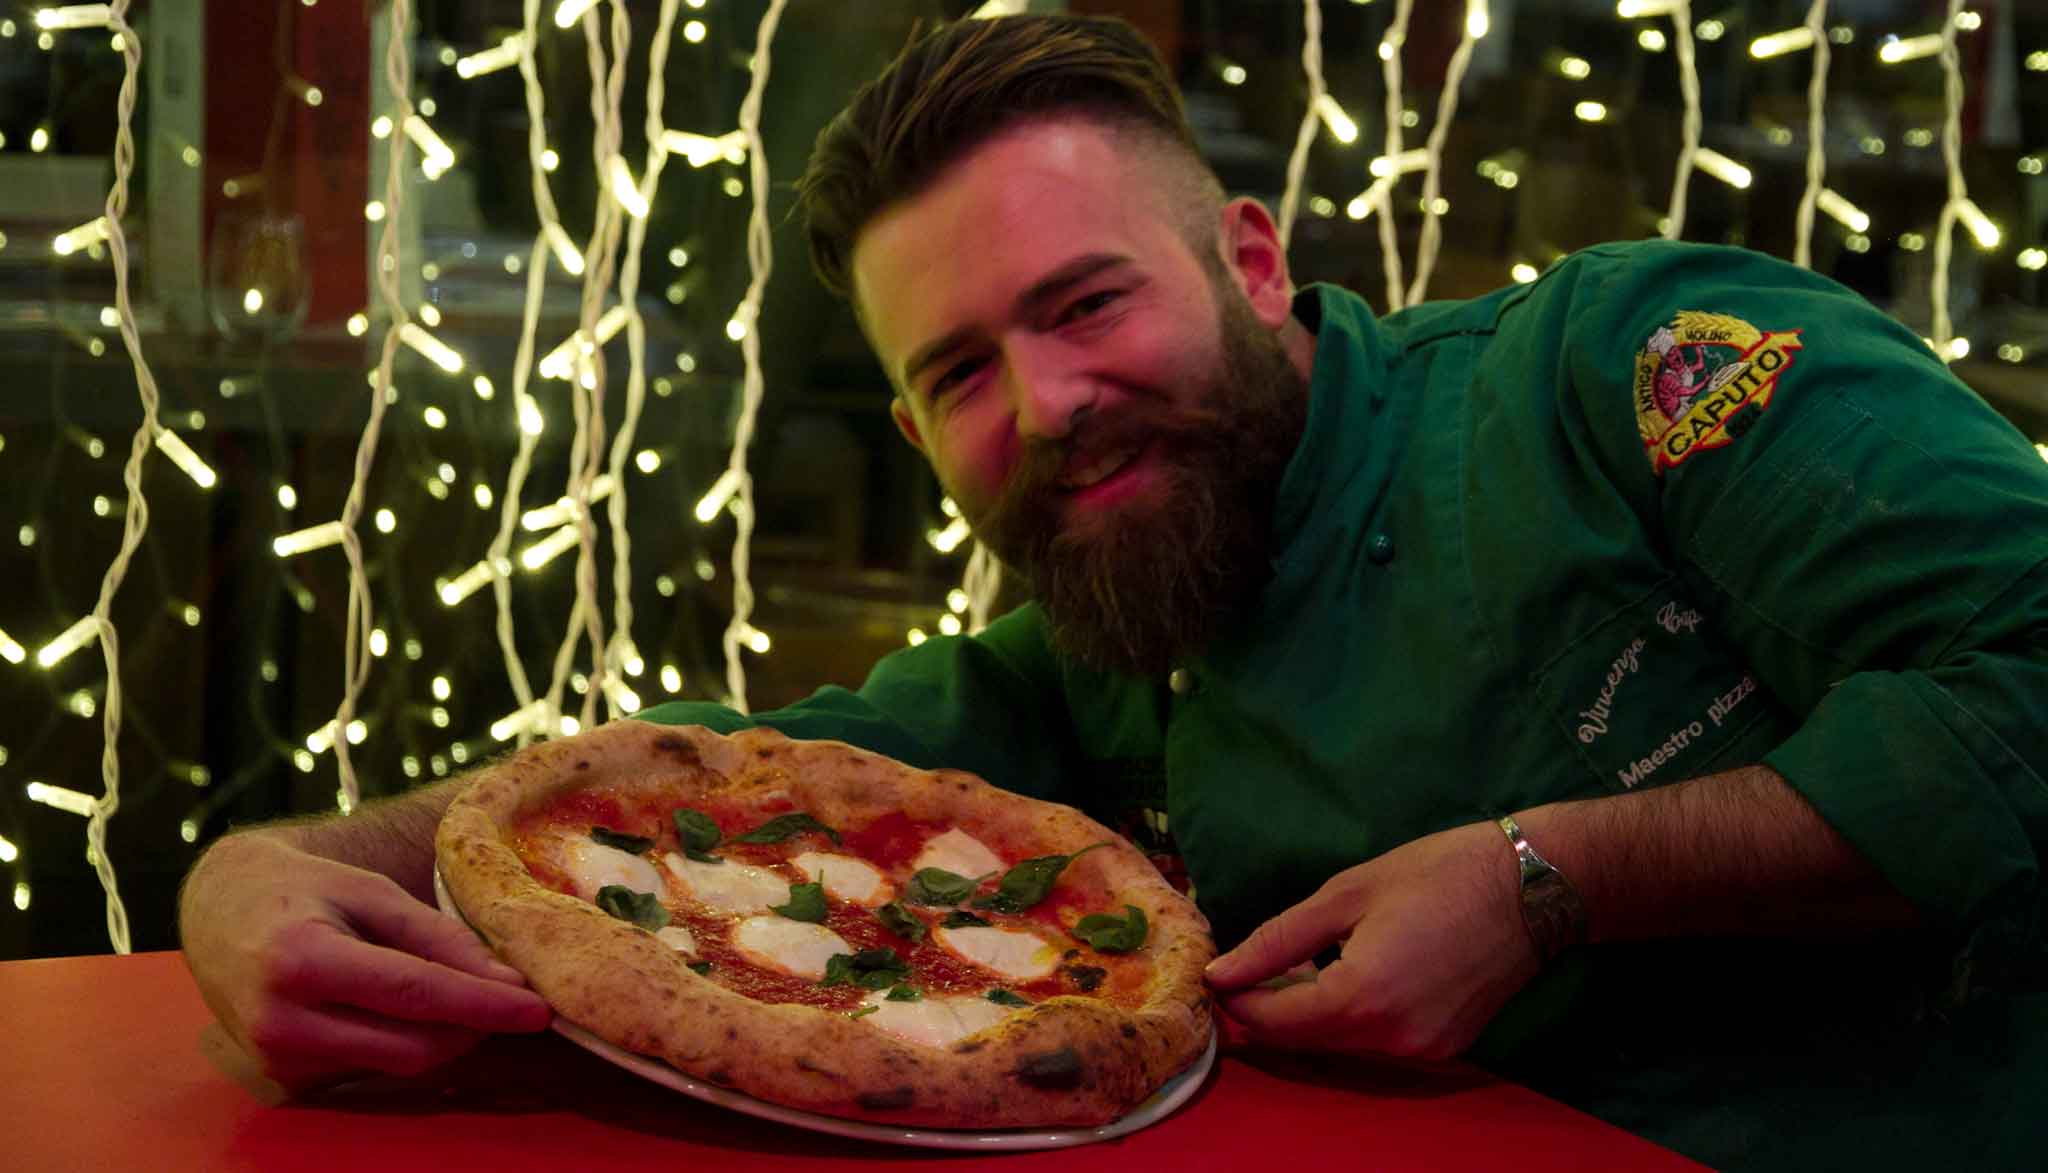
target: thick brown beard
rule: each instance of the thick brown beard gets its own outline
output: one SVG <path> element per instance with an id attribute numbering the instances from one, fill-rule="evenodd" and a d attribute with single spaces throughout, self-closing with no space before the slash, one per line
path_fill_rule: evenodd
<path id="1" fill-rule="evenodd" d="M 1208 646 L 1224 622 L 1253 598 L 1270 577 L 1271 520 L 1278 484 L 1306 426 L 1307 386 L 1274 332 L 1257 320 L 1239 288 L 1227 279 L 1218 283 L 1222 363 L 1196 406 L 1169 406 L 1154 402 L 1111 419 L 1083 418 L 1063 441 L 1030 443 L 999 500 L 973 524 L 998 557 L 1028 575 L 1060 652 L 1097 669 L 1153 676 Z M 1096 453 L 1150 443 L 1167 482 L 1155 503 L 1062 524 L 1063 493 L 1055 485 L 1076 442 Z"/>

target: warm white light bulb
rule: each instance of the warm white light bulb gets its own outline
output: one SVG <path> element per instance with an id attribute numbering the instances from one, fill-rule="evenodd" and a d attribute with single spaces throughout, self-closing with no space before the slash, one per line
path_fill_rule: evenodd
<path id="1" fill-rule="evenodd" d="M 1880 46 L 1878 56 L 1881 63 L 1895 64 L 1932 56 L 1940 52 L 1943 38 L 1940 34 L 1927 34 L 1908 38 L 1889 38 Z"/>
<path id="2" fill-rule="evenodd" d="M 1319 95 L 1315 108 L 1317 113 L 1332 134 L 1339 142 L 1347 145 L 1355 142 L 1359 135 L 1357 124 L 1334 98 L 1327 94 Z"/>
<path id="3" fill-rule="evenodd" d="M 1753 58 L 1764 59 L 1811 48 L 1815 42 L 1815 36 L 1811 29 L 1802 26 L 1760 36 L 1752 41 L 1749 50 Z"/>

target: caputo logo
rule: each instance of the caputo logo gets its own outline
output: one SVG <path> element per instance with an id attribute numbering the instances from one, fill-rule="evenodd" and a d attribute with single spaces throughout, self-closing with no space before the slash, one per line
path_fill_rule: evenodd
<path id="1" fill-rule="evenodd" d="M 1654 472 L 1659 475 L 1701 452 L 1727 445 L 1748 430 L 1770 402 L 1780 376 L 1791 367 L 1803 345 L 1799 330 L 1761 331 L 1739 317 L 1700 311 L 1682 311 L 1652 334 L 1635 359 L 1633 398 L 1639 431 Z"/>

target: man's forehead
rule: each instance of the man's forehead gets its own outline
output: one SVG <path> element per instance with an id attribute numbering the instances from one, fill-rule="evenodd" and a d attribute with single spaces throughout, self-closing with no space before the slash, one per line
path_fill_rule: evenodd
<path id="1" fill-rule="evenodd" d="M 853 292 L 865 329 L 893 375 L 907 349 L 923 344 L 923 334 L 948 329 L 958 317 L 993 311 L 1022 289 L 1075 256 L 1106 253 L 1141 254 L 1142 242 L 1160 229 L 1160 216 L 1149 193 L 1132 181 L 1113 134 L 1088 122 L 1032 123 L 1004 133 L 951 166 L 929 187 L 882 210 L 859 235 L 853 252 Z"/>

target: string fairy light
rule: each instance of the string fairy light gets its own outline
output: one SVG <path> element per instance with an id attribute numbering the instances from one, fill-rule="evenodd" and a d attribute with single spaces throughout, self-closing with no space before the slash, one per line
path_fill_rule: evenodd
<path id="1" fill-rule="evenodd" d="M 99 634 L 98 626 L 93 616 L 89 614 L 70 625 L 61 633 L 37 651 L 36 660 L 38 667 L 45 669 L 51 668 L 96 639 Z"/>
<path id="2" fill-rule="evenodd" d="M 52 251 L 61 256 L 68 256 L 79 251 L 87 250 L 107 241 L 116 227 L 111 224 L 107 216 L 103 215 L 58 234 L 52 240 Z"/>
<path id="3" fill-rule="evenodd" d="M 428 179 L 435 179 L 454 166 L 456 159 L 454 152 L 418 113 L 409 113 L 399 122 L 403 132 L 422 152 L 422 168 Z"/>
<path id="4" fill-rule="evenodd" d="M 564 634 L 554 657 L 547 699 L 551 712 L 559 713 L 563 695 L 574 672 L 576 648 L 587 639 L 593 660 L 594 688 L 586 689 L 580 725 L 591 725 L 605 673 L 603 617 L 597 598 L 596 526 L 587 503 L 603 455 L 605 437 L 603 354 L 593 345 L 578 356 L 578 373 L 570 391 L 574 430 L 570 444 L 566 494 L 580 504 L 572 525 L 576 537 L 575 592 Z M 591 83 L 590 102 L 595 129 L 590 150 L 600 172 L 620 152 L 623 90 L 630 38 L 630 18 L 623 4 L 610 5 L 611 51 L 607 57 L 594 10 L 585 12 L 581 22 Z M 593 235 L 594 263 L 585 274 L 579 313 L 579 328 L 594 338 L 599 309 L 610 286 L 625 208 L 616 189 L 599 199 Z"/>
<path id="5" fill-rule="evenodd" d="M 740 342 L 745 367 L 741 408 L 735 431 L 728 471 L 737 471 L 737 523 L 731 558 L 733 574 L 733 614 L 723 636 L 730 702 L 742 713 L 747 712 L 746 675 L 740 655 L 741 645 L 754 646 L 749 618 L 755 598 L 750 578 L 750 545 L 754 522 L 752 480 L 745 468 L 756 419 L 765 388 L 760 359 L 760 330 L 750 328 Z M 772 242 L 767 207 L 769 172 L 760 134 L 761 106 L 770 69 L 774 35 L 788 0 L 771 0 L 758 25 L 751 83 L 739 111 L 739 126 L 745 137 L 752 184 L 752 205 L 746 240 L 751 277 L 740 313 L 745 322 L 755 323 L 773 263 Z"/>
<path id="6" fill-rule="evenodd" d="M 127 498 L 121 541 L 104 574 L 90 621 L 102 652 L 106 674 L 105 700 L 101 708 L 103 742 L 101 759 L 102 795 L 87 802 L 87 853 L 105 895 L 106 926 L 114 953 L 130 952 L 130 927 L 111 856 L 106 846 L 107 826 L 120 807 L 119 745 L 124 695 L 121 685 L 119 635 L 111 614 L 112 604 L 148 526 L 149 511 L 142 480 L 143 464 L 164 430 L 159 421 L 160 398 L 154 375 L 143 353 L 132 302 L 127 241 L 120 222 L 126 211 L 136 152 L 133 125 L 141 63 L 141 39 L 125 19 L 129 0 L 115 0 L 113 4 L 76 6 L 38 12 L 39 26 L 49 29 L 43 20 L 80 22 L 61 27 L 104 27 L 113 29 L 123 61 L 123 78 L 117 95 L 113 177 L 101 218 L 86 225 L 104 240 L 111 254 L 119 332 L 134 369 L 142 414 L 122 472 Z M 17 888 L 17 905 L 25 905 L 25 888 Z M 47 646 L 38 656 L 39 664 L 52 649 Z"/>
<path id="7" fill-rule="evenodd" d="M 1460 90 L 1478 40 L 1484 37 L 1490 26 L 1488 0 L 1467 0 L 1464 31 L 1447 68 L 1445 80 L 1439 97 L 1437 113 L 1424 149 L 1424 219 L 1418 244 L 1416 272 L 1407 297 L 1409 304 L 1423 301 L 1441 246 L 1441 211 L 1439 205 L 1443 149 L 1456 112 Z"/>
<path id="8" fill-rule="evenodd" d="M 588 332 L 580 328 L 542 358 L 537 371 L 544 377 L 556 380 L 569 380 L 575 375 L 578 363 L 609 341 L 624 327 L 632 310 L 623 302 L 606 311 Z"/>
<path id="9" fill-rule="evenodd" d="M 681 155 L 692 168 L 700 168 L 719 160 L 737 165 L 745 161 L 746 149 L 743 132 L 737 130 L 715 137 L 669 129 L 661 129 L 658 138 L 666 152 Z"/>
<path id="10" fill-rule="evenodd" d="M 631 534 L 628 526 L 625 463 L 633 446 L 645 400 L 646 380 L 646 335 L 644 322 L 635 308 L 626 322 L 629 367 L 623 416 L 612 443 L 608 471 L 599 478 L 613 486 L 607 510 L 608 531 L 612 539 L 614 612 L 610 641 L 598 657 L 603 670 L 600 681 L 612 717 L 637 711 L 641 701 L 618 676 L 638 654 L 633 653 L 632 626 Z M 656 191 L 668 152 L 662 138 L 666 68 L 678 0 L 663 0 L 649 51 L 645 115 L 646 152 L 643 174 L 646 191 Z M 628 226 L 625 256 L 620 269 L 619 296 L 621 306 L 636 307 L 647 224 L 646 216 L 639 216 Z"/>
<path id="11" fill-rule="evenodd" d="M 1385 143 L 1383 153 L 1387 158 L 1398 159 L 1403 153 L 1403 79 L 1402 62 L 1414 0 L 1398 0 L 1388 30 L 1379 46 L 1385 93 Z M 1396 311 L 1404 307 L 1403 268 L 1395 219 L 1391 212 L 1392 186 L 1382 196 L 1382 210 L 1377 224 L 1386 283 L 1388 312 Z M 1398 174 L 1389 178 L 1392 183 L 1398 183 Z M 1469 21 L 1465 35 L 1470 35 Z"/>
<path id="12" fill-rule="evenodd" d="M 210 490 L 217 482 L 217 474 L 182 438 L 169 428 L 159 427 L 156 433 L 156 446 L 161 451 L 202 490 Z"/>
<path id="13" fill-rule="evenodd" d="M 522 713 L 545 701 L 536 701 L 518 649 L 511 603 L 510 548 L 521 514 L 520 499 L 542 428 L 540 412 L 528 393 L 549 249 L 553 249 L 573 275 L 581 275 L 586 264 L 562 227 L 547 175 L 554 169 L 546 161 L 554 155 L 546 143 L 544 98 L 534 53 L 538 29 L 540 0 L 524 0 L 518 63 L 528 115 L 528 159 L 533 203 L 541 226 L 532 245 L 514 365 L 510 405 L 517 423 L 517 445 L 500 498 L 500 520 L 481 565 L 489 572 L 495 607 L 495 632 L 506 675 Z M 538 729 L 528 720 L 497 741 L 512 738 L 523 748 Z M 577 256 L 573 268 L 564 253 Z"/>
<path id="14" fill-rule="evenodd" d="M 1699 147 L 1695 152 L 1695 162 L 1699 170 L 1737 189 L 1748 189 L 1753 181 L 1753 172 L 1746 166 L 1711 148 Z"/>
<path id="15" fill-rule="evenodd" d="M 454 65 L 459 78 L 469 79 L 517 66 L 522 50 L 529 40 L 527 33 L 522 32 L 505 38 L 492 48 L 459 58 Z"/>
<path id="16" fill-rule="evenodd" d="M 1957 47 L 1958 18 L 1965 0 L 1948 0 L 1948 16 L 1940 36 L 1939 56 L 1944 76 L 1945 113 L 1942 134 L 1942 145 L 1947 177 L 1947 197 L 1939 216 L 1930 284 L 1933 348 L 1945 363 L 1957 357 L 1950 303 L 1950 272 L 1954 229 L 1969 199 L 1961 162 L 1961 117 L 1964 100 L 1964 86 Z"/>
<path id="17" fill-rule="evenodd" d="M 533 509 L 520 514 L 519 523 L 521 528 L 528 531 L 550 529 L 572 522 L 584 504 L 593 504 L 610 497 L 618 479 L 608 472 L 593 481 L 585 502 L 580 504 L 574 497 L 562 496 L 554 504 Z"/>
<path id="18" fill-rule="evenodd" d="M 1812 0 L 1804 25 L 1795 32 L 1802 33 L 1805 44 L 1796 47 L 1813 49 L 1813 57 L 1807 96 L 1808 106 L 1808 147 L 1806 165 L 1806 184 L 1797 210 L 1794 261 L 1801 268 L 1811 268 L 1811 244 L 1816 211 L 1821 205 L 1824 195 L 1834 195 L 1825 189 L 1825 103 L 1827 78 L 1830 62 L 1830 47 L 1825 28 L 1827 0 Z M 1835 195 L 1828 213 L 1860 233 L 1867 228 L 1867 217 L 1862 217 L 1865 226 L 1856 228 L 1842 210 L 1848 203 Z M 1757 51 L 1757 42 L 1751 45 L 1752 55 L 1767 56 Z"/>
<path id="19" fill-rule="evenodd" d="M 116 23 L 114 6 L 109 4 L 87 4 L 37 10 L 33 21 L 39 30 L 54 31 L 111 27 Z M 114 33 L 121 37 L 126 27 L 124 22 Z"/>
<path id="20" fill-rule="evenodd" d="M 1927 34 L 1906 38 L 1889 38 L 1879 47 L 1878 58 L 1882 64 L 1893 65 L 1937 55 L 1944 51 L 1944 47 L 1953 44 L 1956 25 L 1952 19 L 1940 34 Z"/>
<path id="21" fill-rule="evenodd" d="M 960 590 L 966 597 L 966 609 L 969 615 L 968 634 L 977 634 L 987 627 L 1000 590 L 1002 567 L 994 552 L 983 543 L 977 541 L 969 557 Z"/>
<path id="22" fill-rule="evenodd" d="M 1314 140 L 1321 106 L 1327 94 L 1322 65 L 1322 26 L 1319 0 L 1303 0 L 1304 36 L 1301 57 L 1308 87 L 1308 104 L 1298 128 L 1296 139 L 1286 170 L 1286 182 L 1280 206 L 1278 230 L 1283 249 L 1288 246 L 1301 199 L 1309 150 Z"/>
<path id="23" fill-rule="evenodd" d="M 1651 8 L 1670 16 L 1673 26 L 1681 93 L 1684 106 L 1681 147 L 1674 168 L 1673 187 L 1662 236 L 1669 241 L 1682 237 L 1687 209 L 1687 199 L 1692 170 L 1699 157 L 1703 118 L 1689 0 L 1635 0 L 1641 15 L 1650 15 Z M 1620 11 L 1626 17 L 1632 0 L 1622 0 Z"/>
<path id="24" fill-rule="evenodd" d="M 398 122 L 407 133 L 388 137 L 385 202 L 388 211 L 379 236 L 375 270 L 388 321 L 373 379 L 368 418 L 358 441 L 351 483 L 337 524 L 349 571 L 349 592 L 344 626 L 343 689 L 334 719 L 337 728 L 347 728 L 354 719 L 356 706 L 372 667 L 373 656 L 369 644 L 374 625 L 370 588 L 357 524 L 362 512 L 387 404 L 392 397 L 392 372 L 407 317 L 398 282 L 398 232 L 403 213 L 405 143 L 416 140 L 409 84 L 411 69 L 410 41 L 411 0 L 391 0 L 385 70 Z M 346 814 L 360 806 L 360 786 L 345 737 L 334 746 L 339 783 L 338 804 Z"/>

